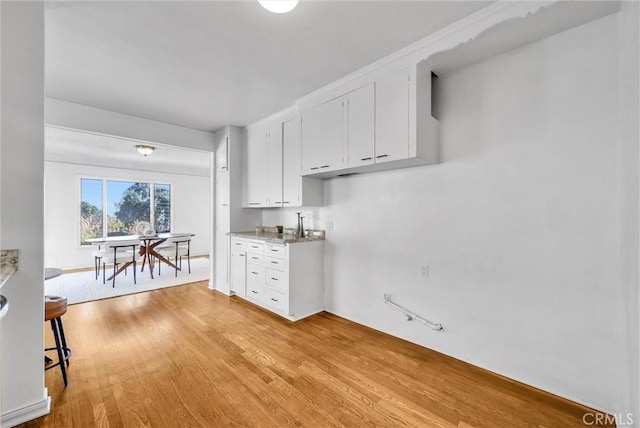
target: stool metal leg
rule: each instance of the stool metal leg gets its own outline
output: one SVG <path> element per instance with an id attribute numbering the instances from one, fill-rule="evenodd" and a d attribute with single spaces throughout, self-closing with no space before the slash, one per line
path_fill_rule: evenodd
<path id="1" fill-rule="evenodd" d="M 61 318 L 56 318 L 57 321 L 60 335 L 63 351 L 65 355 L 65 358 L 67 367 L 69 366 L 70 362 L 69 355 L 70 357 L 70 352 L 68 349 L 65 336 L 63 327 L 62 320 Z"/>
<path id="2" fill-rule="evenodd" d="M 53 332 L 56 345 L 56 349 L 58 356 L 59 363 L 61 370 L 65 387 L 67 386 L 68 382 L 67 380 L 66 365 L 64 361 L 63 350 L 60 337 L 58 326 L 56 319 L 51 319 L 51 325 Z"/>

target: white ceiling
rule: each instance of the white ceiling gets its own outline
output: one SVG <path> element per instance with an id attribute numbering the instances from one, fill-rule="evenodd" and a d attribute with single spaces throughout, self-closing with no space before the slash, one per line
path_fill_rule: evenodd
<path id="1" fill-rule="evenodd" d="M 398 1 L 302 1 L 292 13 L 280 15 L 267 12 L 254 1 L 198 1 L 125 2 L 105 1 L 48 2 L 46 12 L 46 90 L 47 96 L 132 115 L 213 132 L 227 124 L 244 126 L 294 104 L 295 100 L 440 29 L 488 5 L 489 1 Z"/>
<path id="2" fill-rule="evenodd" d="M 210 153 L 176 147 L 156 145 L 156 149 L 151 155 L 144 157 L 137 152 L 134 146 L 142 142 L 132 140 L 52 127 L 45 127 L 45 160 L 50 161 L 135 170 L 203 176 L 210 176 Z"/>

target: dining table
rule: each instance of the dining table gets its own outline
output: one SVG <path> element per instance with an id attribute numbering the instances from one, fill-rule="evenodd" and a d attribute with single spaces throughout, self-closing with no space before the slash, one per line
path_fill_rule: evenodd
<path id="1" fill-rule="evenodd" d="M 149 235 L 136 235 L 116 236 L 92 238 L 84 240 L 87 242 L 100 245 L 108 242 L 112 243 L 114 242 L 139 239 L 141 243 L 139 253 L 142 258 L 142 263 L 141 272 L 144 271 L 144 267 L 148 265 L 151 278 L 153 279 L 153 264 L 156 258 L 165 263 L 174 269 L 181 270 L 178 266 L 162 255 L 156 249 L 169 239 L 176 238 L 190 238 L 196 235 L 193 233 L 188 233 L 168 232 Z M 106 280 L 111 280 L 133 263 L 129 262 L 124 264 L 113 274 Z"/>
<path id="2" fill-rule="evenodd" d="M 165 263 L 174 269 L 181 270 L 178 266 L 155 250 L 170 238 L 190 238 L 196 235 L 192 233 L 178 233 L 170 232 L 168 233 L 163 233 L 147 236 L 138 236 L 142 243 L 140 249 L 140 254 L 143 258 L 141 272 L 144 271 L 145 265 L 148 265 L 151 278 L 153 279 L 153 263 L 156 258 Z"/>

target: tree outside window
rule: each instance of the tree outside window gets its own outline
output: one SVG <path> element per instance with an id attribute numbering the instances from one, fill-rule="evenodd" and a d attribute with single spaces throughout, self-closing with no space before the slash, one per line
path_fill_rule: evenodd
<path id="1" fill-rule="evenodd" d="M 137 234 L 137 225 L 141 222 L 148 222 L 153 224 L 157 233 L 169 232 L 171 228 L 171 186 L 167 184 L 132 182 L 107 180 L 81 179 L 82 194 L 81 207 L 81 244 L 87 244 L 86 239 L 93 237 L 102 237 L 106 229 L 106 236 L 114 236 L 133 235 Z M 102 209 L 102 187 L 106 189 L 105 202 L 107 208 L 105 216 Z"/>

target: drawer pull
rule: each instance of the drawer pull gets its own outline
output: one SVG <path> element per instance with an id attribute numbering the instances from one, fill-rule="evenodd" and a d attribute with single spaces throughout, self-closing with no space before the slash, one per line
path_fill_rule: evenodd
<path id="1" fill-rule="evenodd" d="M 258 294 L 258 292 L 254 290 L 251 290 L 252 293 L 257 294 Z"/>
<path id="2" fill-rule="evenodd" d="M 254 206 L 261 205 L 261 203 L 257 202 L 250 202 L 248 205 Z"/>
<path id="3" fill-rule="evenodd" d="M 245 257 L 245 254 L 241 253 L 243 254 L 239 254 L 240 257 Z"/>
<path id="4" fill-rule="evenodd" d="M 373 160 L 372 159 L 371 157 L 364 157 L 366 158 L 361 158 L 361 161 Z"/>
<path id="5" fill-rule="evenodd" d="M 277 249 L 271 249 L 272 252 L 278 252 L 281 250 Z"/>
<path id="6" fill-rule="evenodd" d="M 319 168 L 327 168 L 331 166 L 329 165 L 324 165 Z"/>
<path id="7" fill-rule="evenodd" d="M 280 264 L 276 261 L 271 261 L 272 264 Z"/>
<path id="8" fill-rule="evenodd" d="M 258 257 L 252 256 L 252 259 L 257 260 L 258 260 Z"/>
<path id="9" fill-rule="evenodd" d="M 241 246 L 242 244 L 243 243 L 237 242 L 236 241 L 235 245 Z"/>
<path id="10" fill-rule="evenodd" d="M 311 167 L 310 170 L 315 170 L 319 169 L 319 167 Z"/>
<path id="11" fill-rule="evenodd" d="M 276 281 L 279 279 L 277 278 L 271 277 L 272 280 Z"/>
<path id="12" fill-rule="evenodd" d="M 379 155 L 375 157 L 377 158 L 381 158 L 388 157 L 388 154 L 383 154 L 385 155 Z"/>
<path id="13" fill-rule="evenodd" d="M 257 275 L 258 275 L 258 272 L 256 272 L 252 271 L 252 274 Z"/>
<path id="14" fill-rule="evenodd" d="M 270 299 L 273 300 L 271 301 L 278 302 L 278 299 L 272 298 Z"/>

